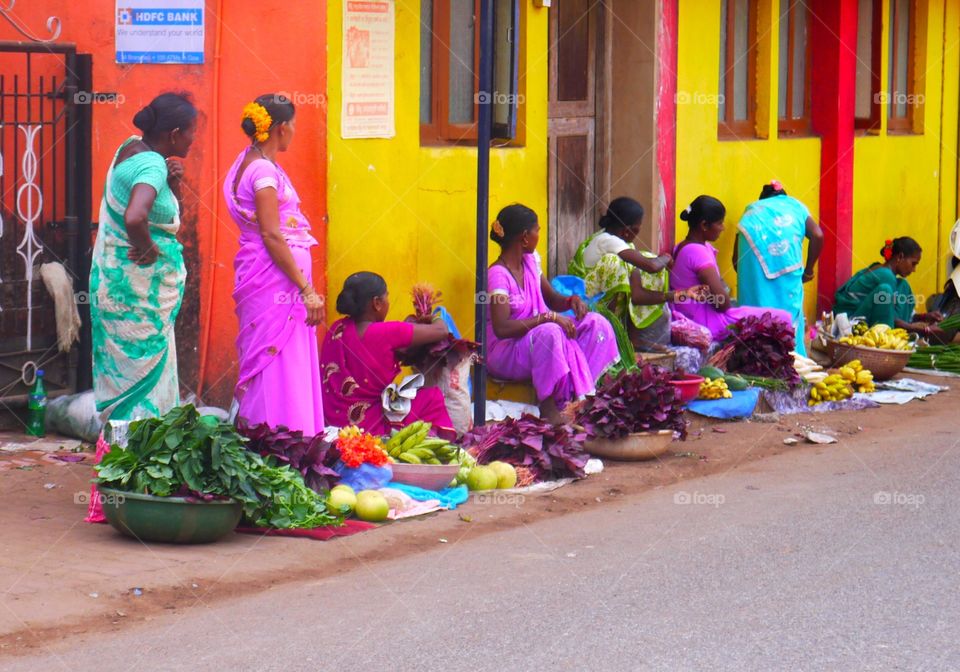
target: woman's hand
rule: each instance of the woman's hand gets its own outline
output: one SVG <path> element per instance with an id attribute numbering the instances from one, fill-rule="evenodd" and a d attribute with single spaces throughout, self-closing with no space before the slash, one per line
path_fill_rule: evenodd
<path id="1" fill-rule="evenodd" d="M 570 307 L 573 311 L 578 321 L 583 319 L 589 311 L 588 307 L 582 299 L 579 296 L 573 295 L 570 300 Z"/>
<path id="2" fill-rule="evenodd" d="M 148 247 L 142 249 L 134 246 L 130 247 L 127 252 L 128 259 L 140 266 L 149 266 L 155 263 L 159 255 L 159 250 L 155 244 L 151 241 Z"/>
<path id="3" fill-rule="evenodd" d="M 307 326 L 316 326 L 320 324 L 322 319 L 322 311 L 324 304 L 323 298 L 318 294 L 312 286 L 307 285 L 301 293 L 302 299 L 307 311 L 307 317 L 305 321 Z"/>
<path id="4" fill-rule="evenodd" d="M 166 159 L 166 163 L 168 172 L 168 184 L 172 191 L 178 192 L 184 173 L 184 167 L 182 162 L 179 158 L 171 157 Z"/>
<path id="5" fill-rule="evenodd" d="M 677 303 L 694 302 L 702 303 L 706 301 L 709 296 L 709 287 L 706 285 L 696 285 L 685 289 L 677 291 Z"/>
<path id="6" fill-rule="evenodd" d="M 550 316 L 552 322 L 559 325 L 564 331 L 569 338 L 574 338 L 576 335 L 576 324 L 568 317 L 554 313 L 553 312 Z"/>
<path id="7" fill-rule="evenodd" d="M 668 254 L 662 254 L 656 259 L 662 264 L 660 269 L 667 268 L 669 269 L 673 267 L 674 261 L 672 255 Z"/>

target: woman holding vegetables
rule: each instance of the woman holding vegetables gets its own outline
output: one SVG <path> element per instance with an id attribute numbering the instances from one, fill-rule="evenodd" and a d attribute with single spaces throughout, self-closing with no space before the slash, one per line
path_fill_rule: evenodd
<path id="1" fill-rule="evenodd" d="M 916 299 L 906 278 L 913 273 L 921 261 L 922 249 L 916 241 L 908 237 L 899 237 L 886 242 L 880 253 L 885 262 L 872 264 L 854 275 L 835 293 L 834 313 L 846 313 L 850 318 L 857 317 L 864 318 L 870 326 L 882 324 L 929 336 L 932 330 L 932 324 L 939 322 L 943 317 L 939 313 L 915 314 Z"/>
<path id="2" fill-rule="evenodd" d="M 388 434 L 391 424 L 387 417 L 385 392 L 400 372 L 399 353 L 409 348 L 437 343 L 448 335 L 447 327 L 438 315 L 431 324 L 385 321 L 390 305 L 386 282 L 380 275 L 370 272 L 357 272 L 347 278 L 336 302 L 337 311 L 346 316 L 333 324 L 325 337 L 321 353 L 320 366 L 327 421 L 333 426 L 356 425 L 372 434 Z M 420 387 L 411 401 L 409 412 L 399 424 L 407 425 L 419 420 L 429 422 L 437 429 L 456 433 L 446 408 L 442 392 L 437 388 Z"/>

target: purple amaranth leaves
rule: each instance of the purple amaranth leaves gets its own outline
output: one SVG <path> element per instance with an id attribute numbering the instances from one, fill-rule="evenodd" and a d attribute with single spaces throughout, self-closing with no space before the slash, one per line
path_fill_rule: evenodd
<path id="1" fill-rule="evenodd" d="M 731 372 L 781 379 L 791 385 L 797 385 L 801 382 L 794 366 L 794 359 L 792 353 L 795 348 L 795 335 L 793 325 L 777 319 L 769 311 L 759 316 L 748 316 L 729 326 L 731 333 L 724 341 L 724 347 L 732 346 L 733 351 L 727 363 L 726 369 Z"/>
<path id="2" fill-rule="evenodd" d="M 682 439 L 686 437 L 686 425 L 683 418 L 684 409 L 676 389 L 670 382 L 672 374 L 663 368 L 648 364 L 638 371 L 623 372 L 616 376 L 606 376 L 599 382 L 596 394 L 577 404 L 569 413 L 575 424 L 580 425 L 591 438 L 621 438 L 633 433 L 670 430 L 678 433 Z"/>
<path id="3" fill-rule="evenodd" d="M 582 444 L 588 437 L 582 429 L 568 425 L 554 425 L 526 413 L 519 419 L 510 418 L 498 423 L 491 423 L 475 429 L 464 437 L 463 445 L 469 448 L 482 465 L 497 460 L 529 468 L 534 474 L 536 480 L 552 480 L 565 477 L 582 478 L 585 474 L 584 469 L 589 457 Z"/>
<path id="4" fill-rule="evenodd" d="M 279 464 L 287 464 L 301 473 L 307 486 L 316 491 L 326 490 L 340 477 L 332 467 L 339 459 L 339 452 L 334 445 L 324 440 L 323 435 L 305 436 L 302 431 L 289 429 L 282 426 L 272 428 L 265 423 L 250 426 L 242 417 L 238 422 L 237 431 L 248 440 L 247 448 L 265 457 L 273 456 Z"/>

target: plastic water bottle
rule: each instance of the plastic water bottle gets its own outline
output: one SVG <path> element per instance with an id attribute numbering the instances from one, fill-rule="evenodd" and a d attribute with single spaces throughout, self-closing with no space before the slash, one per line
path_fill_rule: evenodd
<path id="1" fill-rule="evenodd" d="M 43 382 L 44 370 L 37 370 L 34 384 L 29 394 L 28 405 L 27 434 L 32 436 L 45 437 L 45 412 L 47 404 L 47 396 Z"/>

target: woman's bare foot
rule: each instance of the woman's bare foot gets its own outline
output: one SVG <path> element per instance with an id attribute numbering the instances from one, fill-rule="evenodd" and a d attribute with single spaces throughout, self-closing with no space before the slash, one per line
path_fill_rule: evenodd
<path id="1" fill-rule="evenodd" d="M 542 419 L 555 425 L 560 425 L 565 424 L 560 412 L 557 406 L 556 402 L 553 398 L 549 398 L 541 402 L 540 407 L 540 414 Z"/>

